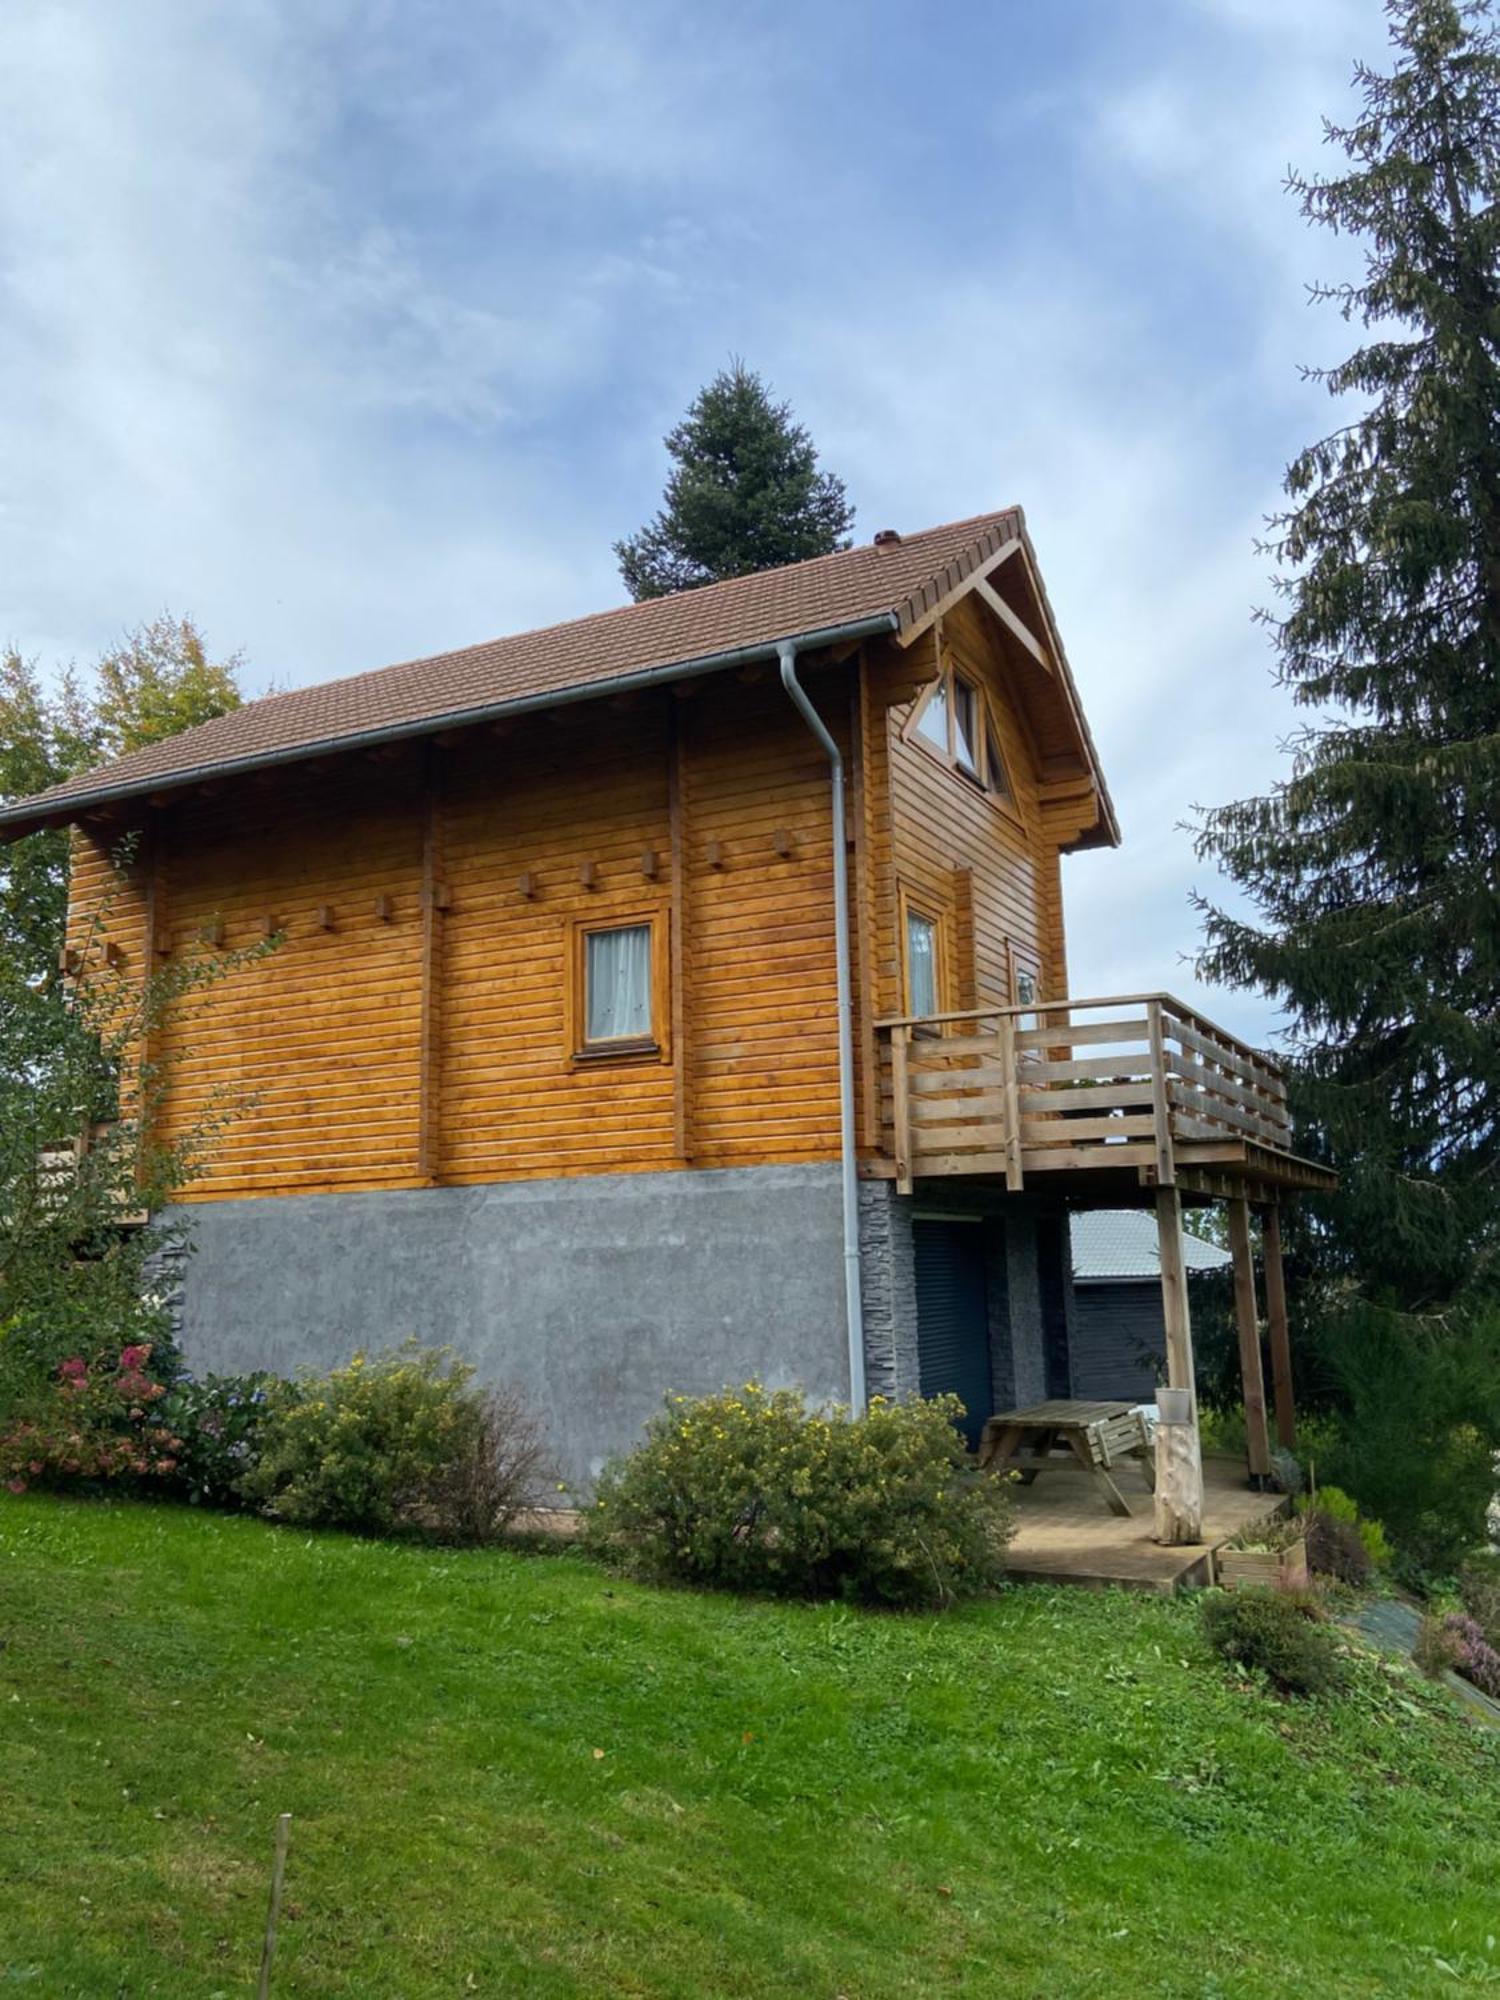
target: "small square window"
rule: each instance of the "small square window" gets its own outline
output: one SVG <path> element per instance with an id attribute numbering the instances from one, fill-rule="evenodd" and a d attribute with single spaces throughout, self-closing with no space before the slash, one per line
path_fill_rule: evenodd
<path id="1" fill-rule="evenodd" d="M 653 1031 L 652 978 L 653 953 L 650 923 L 587 931 L 584 938 L 584 1039 L 587 1046 L 649 1041 Z"/>
<path id="2" fill-rule="evenodd" d="M 949 752 L 948 731 L 948 704 L 945 680 L 940 680 L 922 712 L 917 725 L 917 732 L 947 756 Z"/>

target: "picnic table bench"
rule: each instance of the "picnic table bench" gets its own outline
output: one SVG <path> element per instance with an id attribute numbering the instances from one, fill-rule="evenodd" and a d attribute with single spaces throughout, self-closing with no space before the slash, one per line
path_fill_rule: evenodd
<path id="1" fill-rule="evenodd" d="M 1111 1475 L 1115 1467 L 1128 1456 L 1139 1459 L 1149 1484 L 1154 1487 L 1154 1466 L 1144 1421 L 1135 1405 L 1127 1402 L 1059 1398 L 993 1415 L 982 1427 L 979 1452 L 981 1466 L 1003 1472 L 1013 1470 L 1029 1485 L 1047 1463 L 1077 1462 L 1091 1475 L 1114 1513 L 1128 1518 L 1133 1510 Z"/>

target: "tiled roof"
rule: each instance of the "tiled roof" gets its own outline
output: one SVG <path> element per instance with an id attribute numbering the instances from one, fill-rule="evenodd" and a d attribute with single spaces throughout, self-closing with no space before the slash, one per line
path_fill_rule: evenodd
<path id="1" fill-rule="evenodd" d="M 1021 511 L 1010 509 L 679 593 L 456 651 L 266 697 L 27 799 L 0 808 L 0 822 L 33 819 L 100 800 L 378 736 L 420 732 L 525 701 L 608 684 L 631 676 L 890 614 L 898 631 L 914 623 L 1001 544 L 1024 533 Z"/>
<path id="2" fill-rule="evenodd" d="M 1155 1215 L 1143 1210 L 1098 1210 L 1075 1213 L 1070 1220 L 1074 1280 L 1160 1279 L 1160 1266 Z M 1184 1231 L 1184 1260 L 1188 1271 L 1221 1269 L 1233 1261 L 1228 1251 Z"/>

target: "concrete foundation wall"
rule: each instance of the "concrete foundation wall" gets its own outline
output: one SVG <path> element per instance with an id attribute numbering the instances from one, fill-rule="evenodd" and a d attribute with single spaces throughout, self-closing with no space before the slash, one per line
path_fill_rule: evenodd
<path id="1" fill-rule="evenodd" d="M 629 1448 L 665 1393 L 706 1394 L 755 1377 L 773 1386 L 800 1384 L 816 1400 L 848 1401 L 838 1171 L 822 1165 L 605 1176 L 478 1187 L 274 1197 L 199 1204 L 174 1212 L 194 1243 L 181 1276 L 180 1335 L 189 1364 L 201 1372 L 328 1367 L 410 1337 L 454 1346 L 488 1380 L 516 1383 L 544 1419 L 561 1479 L 585 1488 L 607 1457 Z"/>

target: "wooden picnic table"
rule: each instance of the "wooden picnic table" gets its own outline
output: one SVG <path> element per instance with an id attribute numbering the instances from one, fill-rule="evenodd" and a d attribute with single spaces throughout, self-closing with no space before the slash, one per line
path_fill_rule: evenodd
<path id="1" fill-rule="evenodd" d="M 1122 1459 L 1133 1456 L 1140 1460 L 1149 1485 L 1154 1486 L 1154 1468 L 1145 1426 L 1136 1406 L 1128 1402 L 1060 1398 L 994 1415 L 984 1424 L 979 1447 L 980 1465 L 1002 1472 L 1013 1470 L 1029 1485 L 1047 1463 L 1077 1462 L 1091 1475 L 1114 1514 L 1129 1517 L 1133 1511 L 1111 1474 Z"/>

